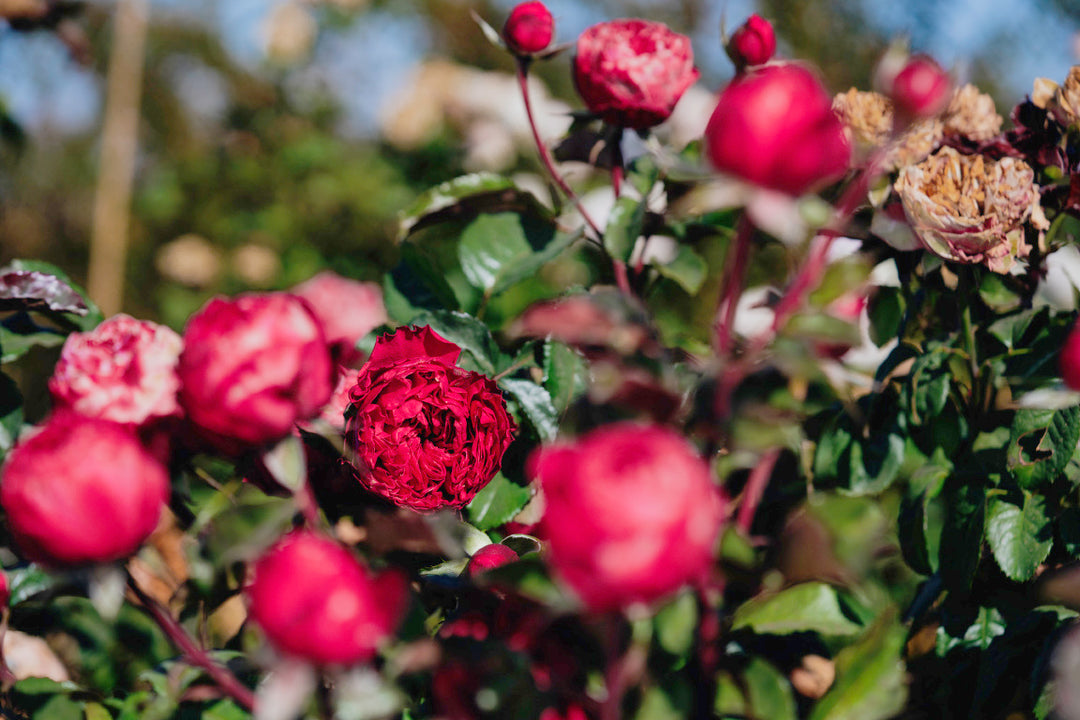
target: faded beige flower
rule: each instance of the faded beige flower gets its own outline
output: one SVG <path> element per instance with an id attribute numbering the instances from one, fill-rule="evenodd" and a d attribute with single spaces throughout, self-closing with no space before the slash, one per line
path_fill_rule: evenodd
<path id="1" fill-rule="evenodd" d="M 1041 106 L 1046 108 L 1056 121 L 1065 126 L 1070 126 L 1080 122 L 1080 66 L 1073 66 L 1061 87 L 1054 84 L 1053 94 L 1046 105 Z"/>
<path id="2" fill-rule="evenodd" d="M 1021 160 L 1009 157 L 996 161 L 977 155 L 962 155 L 953 148 L 944 147 L 920 164 L 905 167 L 894 184 L 910 224 L 926 248 L 944 259 L 968 264 L 981 263 L 996 273 L 1007 273 L 1017 258 L 1025 258 L 1031 250 L 1024 237 L 1025 220 L 1040 231 L 1049 227 L 1039 203 L 1039 188 L 1034 182 L 1034 170 Z"/>
<path id="3" fill-rule="evenodd" d="M 844 124 L 851 140 L 858 152 L 864 153 L 888 142 L 893 128 L 894 114 L 892 104 L 888 97 L 879 93 L 859 90 L 853 88 L 844 93 L 837 94 L 833 100 L 832 108 Z M 883 163 L 882 169 L 887 172 L 922 161 L 939 146 L 943 137 L 943 123 L 934 117 L 913 124 L 900 135 L 889 149 Z"/>
<path id="4" fill-rule="evenodd" d="M 1000 133 L 1004 119 L 997 113 L 993 99 L 988 95 L 981 92 L 973 84 L 966 84 L 955 92 L 942 117 L 944 124 L 944 133 L 948 136 L 957 136 L 976 141 L 983 141 L 991 139 Z"/>

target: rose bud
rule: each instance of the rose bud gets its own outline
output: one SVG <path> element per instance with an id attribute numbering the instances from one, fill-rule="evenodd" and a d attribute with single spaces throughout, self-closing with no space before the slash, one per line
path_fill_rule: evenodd
<path id="1" fill-rule="evenodd" d="M 187 416 L 202 437 L 223 452 L 236 455 L 247 448 L 277 441 L 290 433 L 296 422 L 312 417 L 328 402 L 333 389 L 333 366 L 321 326 L 304 301 L 286 293 L 247 294 L 234 299 L 213 298 L 189 320 L 184 333 L 185 348 L 180 357 L 178 372 L 182 383 L 180 399 Z"/>
<path id="2" fill-rule="evenodd" d="M 133 554 L 155 528 L 170 489 L 165 467 L 145 450 L 129 429 L 117 424 L 68 412 L 55 413 L 35 435 L 17 445 L 9 456 L 0 476 L 0 499 L 16 542 L 25 557 L 51 567 L 65 567 L 113 561 Z"/>
<path id="3" fill-rule="evenodd" d="M 574 61 L 574 78 L 577 91 L 589 109 L 610 124 L 635 129 L 645 129 L 663 122 L 669 117 L 681 96 L 700 76 L 694 65 L 690 39 L 671 30 L 665 24 L 635 19 L 624 19 L 597 24 L 587 29 L 578 39 Z"/>
<path id="4" fill-rule="evenodd" d="M 356 349 L 357 342 L 373 330 L 388 321 L 381 288 L 377 283 L 356 281 L 348 279 L 329 271 L 323 271 L 292 289 L 291 293 L 306 300 L 322 327 L 336 362 L 348 366 L 363 362 L 363 353 Z"/>
<path id="5" fill-rule="evenodd" d="M 515 551 L 504 545 L 495 543 L 487 545 L 478 550 L 471 558 L 467 566 L 467 573 L 470 578 L 475 578 L 479 575 L 498 567 L 517 561 L 519 557 Z"/>
<path id="6" fill-rule="evenodd" d="M 947 73 L 932 58 L 922 55 L 916 55 L 910 59 L 892 80 L 889 94 L 892 100 L 897 119 L 906 126 L 911 120 L 935 116 L 943 110 L 952 96 L 952 83 Z"/>
<path id="7" fill-rule="evenodd" d="M 792 195 L 799 195 L 840 177 L 848 168 L 851 153 L 842 122 L 831 110 L 832 100 L 812 71 L 798 64 L 772 64 L 739 75 L 723 90 L 707 126 L 704 137 L 709 158 L 716 169 L 735 175 L 755 184 Z"/>
<path id="8" fill-rule="evenodd" d="M 491 479 L 499 469 L 503 455 L 511 441 L 515 427 L 497 387 L 490 378 L 455 366 L 461 348 L 447 341 L 425 326 L 418 329 L 404 328 L 379 338 L 370 358 L 361 369 L 351 393 L 351 405 L 346 414 L 346 444 L 360 481 L 366 488 L 400 506 L 427 513 L 447 507 L 464 507 Z"/>
<path id="9" fill-rule="evenodd" d="M 84 415 L 123 424 L 140 426 L 165 418 L 178 416 L 181 412 L 177 397 L 180 383 L 175 369 L 183 346 L 179 335 L 167 327 L 125 315 L 117 315 L 105 321 L 89 332 L 72 333 L 66 340 L 48 386 L 57 409 L 70 409 Z"/>
<path id="10" fill-rule="evenodd" d="M 1080 323 L 1078 323 L 1069 334 L 1061 351 L 1059 359 L 1059 366 L 1062 378 L 1066 386 L 1074 390 L 1080 391 Z"/>
<path id="11" fill-rule="evenodd" d="M 725 48 L 728 55 L 739 71 L 749 66 L 761 65 L 769 61 L 776 52 L 776 37 L 771 23 L 758 15 L 753 13 L 732 35 Z"/>
<path id="12" fill-rule="evenodd" d="M 549 559 L 554 570 L 593 611 L 607 611 L 658 600 L 707 575 L 723 517 L 723 502 L 706 463 L 683 438 L 666 428 L 622 423 L 596 429 L 573 442 L 544 447 L 530 460 L 535 474 L 540 480 L 547 504 L 543 522 L 549 545 Z"/>
<path id="13" fill-rule="evenodd" d="M 253 578 L 246 590 L 251 618 L 261 626 L 271 643 L 281 652 L 320 665 L 349 665 L 369 660 L 383 641 L 394 632 L 407 602 L 406 580 L 402 574 L 390 571 L 375 577 L 344 547 L 331 539 L 308 531 L 295 531 L 282 538 L 254 564 Z"/>
<path id="14" fill-rule="evenodd" d="M 540 52 L 548 47 L 552 42 L 554 30 L 554 20 L 552 14 L 542 2 L 535 0 L 521 3 L 514 7 L 504 25 L 502 35 L 507 47 L 516 55 L 525 56 Z"/>

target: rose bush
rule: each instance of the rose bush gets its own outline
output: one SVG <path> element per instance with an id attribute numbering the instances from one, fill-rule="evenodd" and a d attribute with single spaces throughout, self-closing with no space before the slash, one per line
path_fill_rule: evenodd
<path id="1" fill-rule="evenodd" d="M 130 430 L 117 424 L 68 412 L 55 413 L 36 433 L 16 446 L 9 456 L 0 475 L 0 501 L 17 544 L 26 557 L 54 568 L 109 562 L 133 554 L 155 528 L 170 491 L 166 469 L 140 445 Z"/>
<path id="2" fill-rule="evenodd" d="M 515 426 L 496 385 L 487 377 L 455 366 L 461 349 L 426 327 L 400 329 L 379 339 L 367 363 L 363 366 L 350 393 L 351 404 L 346 413 L 346 441 L 362 485 L 398 505 L 422 512 L 466 505 L 498 472 L 503 455 L 513 438 Z"/>
<path id="3" fill-rule="evenodd" d="M 590 609 L 598 611 L 625 608 L 636 603 L 649 603 L 669 595 L 685 584 L 703 580 L 708 572 L 723 518 L 723 504 L 707 466 L 679 435 L 660 427 L 617 424 L 592 431 L 571 443 L 543 447 L 533 462 L 533 472 L 542 485 L 547 503 L 543 519 L 552 566 Z"/>
<path id="4" fill-rule="evenodd" d="M 214 298 L 190 319 L 184 331 L 184 350 L 179 358 L 178 374 L 182 383 L 180 398 L 188 420 L 195 426 L 201 437 L 226 453 L 235 453 L 285 437 L 297 422 L 314 416 L 330 398 L 333 388 L 333 366 L 323 331 L 306 303 L 294 295 L 280 293 L 244 295 L 235 299 Z"/>
<path id="5" fill-rule="evenodd" d="M 333 540 L 310 532 L 297 531 L 284 537 L 254 563 L 253 577 L 246 590 L 251 618 L 257 622 L 277 649 L 284 653 L 324 665 L 348 665 L 369 660 L 385 640 L 391 636 L 405 608 L 407 593 L 404 577 L 396 572 L 387 572 L 375 577 L 349 551 Z"/>
<path id="6" fill-rule="evenodd" d="M 764 66 L 739 75 L 722 91 L 705 131 L 706 150 L 713 167 L 769 189 L 797 195 L 840 178 L 848 168 L 851 151 L 842 123 L 832 111 L 832 99 L 811 70 L 798 64 L 789 63 Z"/>
<path id="7" fill-rule="evenodd" d="M 694 65 L 692 49 L 689 38 L 674 32 L 661 23 L 632 19 L 600 23 L 588 28 L 578 39 L 573 63 L 575 84 L 579 94 L 589 109 L 612 125 L 636 129 L 645 129 L 663 122 L 669 117 L 681 96 L 700 76 Z"/>

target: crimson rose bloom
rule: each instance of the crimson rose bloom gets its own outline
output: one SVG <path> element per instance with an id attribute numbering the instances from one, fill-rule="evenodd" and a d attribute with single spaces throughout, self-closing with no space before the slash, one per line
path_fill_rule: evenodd
<path id="1" fill-rule="evenodd" d="M 549 545 L 549 561 L 557 573 L 593 611 L 605 611 L 655 601 L 704 576 L 710 566 L 723 515 L 723 500 L 713 483 L 708 466 L 680 436 L 662 427 L 620 423 L 595 430 L 570 443 L 542 447 L 531 462 L 545 494 L 546 508 L 542 523 Z"/>
<path id="2" fill-rule="evenodd" d="M 330 271 L 324 271 L 295 287 L 291 292 L 305 300 L 322 326 L 328 344 L 337 362 L 347 365 L 359 364 L 363 359 L 363 353 L 356 349 L 357 342 L 377 327 L 388 322 L 381 287 L 375 283 L 350 280 Z"/>
<path id="3" fill-rule="evenodd" d="M 405 576 L 395 572 L 387 572 L 375 577 L 345 548 L 329 538 L 306 531 L 297 531 L 287 535 L 255 562 L 253 579 L 247 589 L 251 617 L 262 627 L 272 644 L 282 652 L 321 665 L 340 665 L 353 664 L 371 659 L 382 641 L 393 633 L 405 608 L 407 593 Z"/>
<path id="4" fill-rule="evenodd" d="M 532 0 L 518 4 L 513 8 L 505 23 L 502 34 L 508 48 L 517 55 L 530 55 L 544 50 L 551 44 L 554 30 L 554 21 L 551 13 L 545 5 L 537 0 Z"/>
<path id="5" fill-rule="evenodd" d="M 51 567 L 64 567 L 112 561 L 133 554 L 155 528 L 170 488 L 165 467 L 143 448 L 127 427 L 68 411 L 54 414 L 36 434 L 14 447 L 0 475 L 0 500 L 17 544 L 27 558 Z"/>
<path id="6" fill-rule="evenodd" d="M 798 64 L 775 64 L 753 69 L 739 75 L 723 90 L 705 131 L 706 149 L 711 162 L 718 170 L 735 175 L 758 185 L 792 195 L 798 195 L 829 181 L 838 179 L 849 167 L 850 147 L 842 123 L 832 110 L 832 99 L 813 72 Z"/>
<path id="7" fill-rule="evenodd" d="M 285 293 L 246 294 L 235 299 L 213 298 L 187 322 L 178 371 L 182 382 L 181 401 L 187 416 L 205 438 L 223 452 L 236 454 L 248 447 L 283 439 L 297 422 L 314 416 L 330 398 L 333 387 L 333 367 L 323 331 L 305 301 Z"/>
<path id="8" fill-rule="evenodd" d="M 1078 323 L 1069 334 L 1059 356 L 1059 368 L 1065 384 L 1071 389 L 1080 391 L 1080 323 Z"/>
<path id="9" fill-rule="evenodd" d="M 776 52 L 776 42 L 775 33 L 771 23 L 758 15 L 753 13 L 732 35 L 725 49 L 739 71 L 748 66 L 760 65 L 769 61 Z"/>
<path id="10" fill-rule="evenodd" d="M 151 322 L 138 320 L 126 315 L 118 315 L 103 322 L 90 332 L 74 333 L 68 336 L 48 386 L 56 408 L 69 408 L 81 414 L 118 423 L 140 426 L 156 420 L 181 414 L 176 395 L 180 384 L 175 369 L 183 345 L 180 336 L 171 329 Z"/>
<path id="11" fill-rule="evenodd" d="M 418 329 L 404 328 L 379 338 L 369 360 L 362 368 L 350 395 L 352 404 L 346 414 L 346 441 L 363 486 L 399 505 L 424 513 L 447 507 L 464 507 L 491 479 L 500 467 L 502 457 L 511 440 L 515 427 L 495 383 L 483 375 L 456 367 L 461 348 L 447 341 L 425 326 Z"/>
<path id="12" fill-rule="evenodd" d="M 611 124 L 634 129 L 645 129 L 664 122 L 670 115 L 681 96 L 700 76 L 694 65 L 690 38 L 674 32 L 662 23 L 635 19 L 625 19 L 597 24 L 587 29 L 578 39 L 574 64 L 574 78 L 578 92 L 590 110 Z"/>

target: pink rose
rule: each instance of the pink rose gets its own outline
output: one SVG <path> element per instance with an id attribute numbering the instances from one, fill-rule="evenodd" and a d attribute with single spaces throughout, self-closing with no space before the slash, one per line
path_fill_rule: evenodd
<path id="1" fill-rule="evenodd" d="M 669 117 L 681 96 L 700 76 L 693 63 L 693 52 L 689 38 L 674 32 L 662 23 L 633 19 L 624 19 L 597 24 L 587 29 L 578 39 L 574 64 L 574 78 L 578 92 L 590 110 L 611 124 L 634 129 L 645 129 L 663 122 Z"/>
<path id="2" fill-rule="evenodd" d="M 281 652 L 321 665 L 350 665 L 369 660 L 382 642 L 392 635 L 407 604 L 406 577 L 396 572 L 387 572 L 375 577 L 345 548 L 332 539 L 306 531 L 297 531 L 287 535 L 264 554 L 254 565 L 253 579 L 246 590 L 251 618 L 261 626 L 272 644 Z"/>
<path id="3" fill-rule="evenodd" d="M 726 50 L 729 57 L 735 65 L 737 69 L 741 70 L 748 66 L 760 65 L 769 61 L 776 52 L 776 40 L 774 31 L 771 23 L 758 15 L 753 13 L 733 34 L 727 43 Z"/>
<path id="4" fill-rule="evenodd" d="M 543 526 L 549 545 L 549 560 L 555 571 L 593 611 L 612 610 L 658 600 L 703 577 L 709 569 L 723 517 L 723 503 L 707 465 L 681 437 L 662 427 L 620 423 L 599 428 L 571 442 L 541 448 L 531 461 L 542 486 L 546 502 Z"/>
<path id="5" fill-rule="evenodd" d="M 404 328 L 379 338 L 370 358 L 361 369 L 351 393 L 351 405 L 346 418 L 346 441 L 362 486 L 396 504 L 424 513 L 448 507 L 464 507 L 491 479 L 499 469 L 504 452 L 512 440 L 515 427 L 497 387 L 490 378 L 455 366 L 461 350 L 425 326 L 418 329 Z"/>
<path id="6" fill-rule="evenodd" d="M 118 423 L 140 426 L 162 418 L 178 416 L 181 411 L 177 399 L 180 383 L 176 373 L 177 362 L 183 345 L 179 335 L 167 327 L 125 315 L 118 315 L 105 321 L 91 331 L 69 334 L 48 384 L 56 407 L 70 409 L 82 414 Z"/>
<path id="7" fill-rule="evenodd" d="M 184 332 L 184 350 L 180 357 L 178 373 L 182 383 L 180 399 L 188 418 L 203 437 L 225 453 L 239 453 L 247 447 L 265 444 L 286 437 L 297 422 L 314 416 L 329 400 L 333 387 L 333 367 L 322 329 L 305 302 L 287 293 L 248 294 L 234 299 L 214 298 L 190 318 Z"/>
<path id="8" fill-rule="evenodd" d="M 517 55 L 530 55 L 546 49 L 552 42 L 554 30 L 554 21 L 551 13 L 543 3 L 535 0 L 518 4 L 513 8 L 505 23 L 502 34 L 508 48 Z"/>
<path id="9" fill-rule="evenodd" d="M 329 271 L 324 271 L 295 287 L 291 292 L 307 301 L 310 307 L 321 324 L 336 361 L 345 365 L 358 364 L 363 361 L 363 353 L 356 349 L 357 342 L 378 326 L 388 321 L 381 288 L 377 283 L 353 281 Z"/>
<path id="10" fill-rule="evenodd" d="M 68 411 L 54 414 L 35 435 L 17 445 L 6 460 L 0 482 L 0 499 L 17 545 L 27 558 L 55 568 L 107 562 L 132 555 L 155 528 L 169 493 L 169 480 L 164 466 L 148 453 L 126 427 Z"/>
<path id="11" fill-rule="evenodd" d="M 753 69 L 737 76 L 722 92 L 704 133 L 707 154 L 715 168 L 761 186 L 793 195 L 798 195 L 842 176 L 849 166 L 850 148 L 842 123 L 831 109 L 832 99 L 812 71 L 798 64 L 772 64 Z"/>
<path id="12" fill-rule="evenodd" d="M 909 59 L 892 80 L 889 92 L 897 117 L 906 124 L 914 119 L 932 117 L 940 113 L 952 97 L 952 83 L 948 75 L 935 60 L 925 55 L 916 55 Z"/>
<path id="13" fill-rule="evenodd" d="M 1080 391 L 1080 323 L 1078 323 L 1069 334 L 1059 356 L 1059 367 L 1061 375 L 1066 386 L 1073 390 Z"/>
<path id="14" fill-rule="evenodd" d="M 488 571 L 516 561 L 520 558 L 515 551 L 505 545 L 495 543 L 484 546 L 472 555 L 467 566 L 467 573 L 470 578 L 474 578 Z"/>

